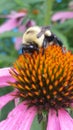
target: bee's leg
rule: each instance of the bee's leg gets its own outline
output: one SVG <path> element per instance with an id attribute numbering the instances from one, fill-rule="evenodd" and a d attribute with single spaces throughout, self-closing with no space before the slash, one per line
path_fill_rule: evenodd
<path id="1" fill-rule="evenodd" d="M 22 54 L 25 52 L 23 47 L 22 50 Z"/>
<path id="2" fill-rule="evenodd" d="M 46 48 L 47 44 L 47 40 L 48 39 L 44 38 L 42 46 L 43 49 L 42 54 L 44 54 L 44 48 Z"/>
<path id="3" fill-rule="evenodd" d="M 26 52 L 27 52 L 28 48 L 29 47 L 25 44 L 22 44 L 22 54 Z"/>
<path id="4" fill-rule="evenodd" d="M 62 41 L 56 36 L 54 34 L 54 38 L 53 41 L 57 44 L 61 46 L 63 45 Z"/>
<path id="5" fill-rule="evenodd" d="M 62 47 L 62 52 L 65 53 L 67 51 L 65 47 L 63 47 L 63 44 L 61 40 L 55 36 L 54 39 L 54 43 L 55 43 L 60 46 Z"/>
<path id="6" fill-rule="evenodd" d="M 25 53 L 27 49 L 23 47 L 22 48 L 22 54 L 24 54 Z"/>
<path id="7" fill-rule="evenodd" d="M 39 49 L 37 44 L 30 44 L 29 49 L 32 54 L 35 50 L 38 54 L 39 53 Z"/>
<path id="8" fill-rule="evenodd" d="M 62 47 L 62 52 L 64 53 L 68 52 L 67 51 L 66 47 Z"/>
<path id="9" fill-rule="evenodd" d="M 22 49 L 22 53 L 30 53 L 31 54 L 35 51 L 39 52 L 39 48 L 38 48 L 37 44 L 29 43 L 31 44 L 25 45 L 27 44 L 23 44 Z"/>

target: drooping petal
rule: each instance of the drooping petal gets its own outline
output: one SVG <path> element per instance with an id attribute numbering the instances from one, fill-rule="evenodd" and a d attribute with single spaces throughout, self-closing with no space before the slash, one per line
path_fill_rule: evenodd
<path id="1" fill-rule="evenodd" d="M 3 106 L 4 107 L 7 103 L 15 98 L 14 94 L 15 96 L 15 92 L 10 92 L 12 93 L 9 93 L 5 95 L 0 97 L 0 108 L 1 110 Z"/>
<path id="2" fill-rule="evenodd" d="M 2 33 L 6 31 L 9 31 L 15 28 L 16 27 L 18 27 L 21 23 L 23 19 L 24 16 L 26 16 L 26 13 L 18 12 L 12 12 L 11 14 L 4 16 L 8 18 L 9 16 L 9 19 L 0 26 L 0 33 Z"/>
<path id="3" fill-rule="evenodd" d="M 36 110 L 34 107 L 31 108 L 26 111 L 25 117 L 22 124 L 20 125 L 19 130 L 30 130 L 32 123 L 37 111 Z"/>
<path id="4" fill-rule="evenodd" d="M 27 105 L 23 105 L 26 103 L 24 102 L 23 102 L 16 107 L 16 108 L 11 111 L 6 120 L 5 120 L 1 122 L 0 123 L 0 130 L 19 130 L 20 125 L 22 124 L 25 118 L 25 116 L 27 112 Z M 21 130 L 22 130 L 22 129 L 21 128 Z"/>
<path id="5" fill-rule="evenodd" d="M 12 19 L 20 18 L 26 16 L 26 12 L 18 12 L 12 11 L 11 14 L 8 15 L 9 18 L 14 18 Z"/>
<path id="6" fill-rule="evenodd" d="M 52 17 L 52 21 L 62 20 L 61 21 L 61 22 L 65 21 L 67 19 L 72 19 L 73 17 L 73 12 L 57 12 L 59 13 L 55 13 Z"/>
<path id="7" fill-rule="evenodd" d="M 10 19 L 8 20 L 0 26 L 0 33 L 2 33 L 6 31 L 9 31 L 13 29 L 19 25 L 21 21 L 22 20 L 18 21 L 15 19 Z"/>
<path id="8" fill-rule="evenodd" d="M 2 68 L 4 69 L 0 69 L 0 87 L 9 86 L 9 84 L 7 82 L 9 81 L 14 82 L 15 80 L 10 74 L 9 72 L 10 68 Z"/>
<path id="9" fill-rule="evenodd" d="M 59 121 L 56 111 L 52 110 L 50 110 L 48 116 L 48 117 L 47 130 L 61 130 L 60 127 Z"/>
<path id="10" fill-rule="evenodd" d="M 59 119 L 61 130 L 73 130 L 73 120 L 69 114 L 68 113 L 68 112 L 63 109 L 60 109 L 58 112 Z"/>

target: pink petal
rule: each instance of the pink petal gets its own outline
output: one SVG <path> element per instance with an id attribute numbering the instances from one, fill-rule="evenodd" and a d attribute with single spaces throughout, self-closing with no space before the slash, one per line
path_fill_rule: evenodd
<path id="1" fill-rule="evenodd" d="M 2 121 L 0 124 L 0 130 L 19 130 L 20 125 L 22 124 L 25 118 L 25 116 L 27 112 L 27 105 L 23 105 L 26 103 L 24 102 L 20 104 L 16 107 L 16 108 L 11 111 L 6 120 Z M 21 130 L 22 130 L 22 129 L 21 128 Z"/>
<path id="2" fill-rule="evenodd" d="M 55 13 L 52 17 L 52 21 L 63 20 L 69 19 L 73 18 L 73 12 L 57 12 L 59 13 Z"/>
<path id="3" fill-rule="evenodd" d="M 21 22 L 21 18 L 18 22 L 17 19 L 10 19 L 8 20 L 0 26 L 0 33 L 2 33 L 6 31 L 9 31 L 13 29 L 18 26 Z"/>
<path id="4" fill-rule="evenodd" d="M 48 119 L 47 130 L 61 130 L 58 117 L 56 111 L 55 111 L 51 109 L 49 112 L 48 117 Z"/>
<path id="5" fill-rule="evenodd" d="M 20 18 L 26 16 L 26 13 L 22 12 L 18 12 L 12 11 L 10 15 L 8 15 L 10 19 L 11 18 L 16 19 L 16 18 Z"/>
<path id="6" fill-rule="evenodd" d="M 14 77 L 13 79 L 9 72 L 10 68 L 2 68 L 4 69 L 0 69 L 0 87 L 7 86 L 9 86 L 8 82 L 7 84 L 8 81 L 15 82 L 15 81 Z"/>
<path id="7" fill-rule="evenodd" d="M 0 130 L 30 130 L 28 129 L 27 128 L 27 126 L 25 129 L 26 124 L 28 121 L 29 119 L 30 121 L 30 117 L 34 117 L 32 116 L 36 114 L 35 113 L 35 112 L 32 111 L 35 110 L 33 108 L 29 109 L 27 109 L 27 105 L 23 105 L 26 103 L 24 102 L 22 103 L 16 107 L 13 111 L 11 111 L 7 119 L 1 122 L 0 125 Z M 31 121 L 29 123 L 32 122 L 32 118 L 31 119 Z M 30 123 L 29 125 L 28 123 L 28 127 L 29 128 Z M 34 113 L 33 115 L 32 113 L 33 113 Z"/>
<path id="8" fill-rule="evenodd" d="M 21 37 L 17 37 L 15 40 L 15 44 L 14 45 L 16 50 L 19 50 L 21 47 L 22 42 L 22 38 Z"/>
<path id="9" fill-rule="evenodd" d="M 68 113 L 68 112 L 63 109 L 60 109 L 58 113 L 59 115 L 59 119 L 61 130 L 73 130 L 73 120 L 69 114 Z"/>
<path id="10" fill-rule="evenodd" d="M 14 99 L 15 98 L 14 94 L 15 96 L 16 92 L 12 92 L 10 93 L 0 97 L 0 108 L 1 110 L 3 106 L 4 108 L 4 104 L 5 105 L 10 101 Z"/>
<path id="11" fill-rule="evenodd" d="M 15 39 L 15 44 L 14 45 L 16 50 L 19 50 L 21 46 L 22 41 L 22 37 L 18 37 L 16 38 Z M 25 25 L 21 25 L 18 29 L 20 30 L 18 31 L 24 33 L 26 29 Z"/>
<path id="12" fill-rule="evenodd" d="M 33 120 L 37 112 L 35 108 L 33 107 L 29 109 L 26 111 L 25 117 L 22 123 L 19 128 L 19 130 L 30 130 Z"/>
<path id="13" fill-rule="evenodd" d="M 24 13 L 17 13 L 15 12 L 9 15 L 6 16 L 11 18 L 9 19 L 0 26 L 0 33 L 2 33 L 6 31 L 9 31 L 20 25 L 24 16 L 26 16 L 26 14 Z"/>
<path id="14" fill-rule="evenodd" d="M 73 103 L 71 103 L 71 107 L 73 108 Z"/>

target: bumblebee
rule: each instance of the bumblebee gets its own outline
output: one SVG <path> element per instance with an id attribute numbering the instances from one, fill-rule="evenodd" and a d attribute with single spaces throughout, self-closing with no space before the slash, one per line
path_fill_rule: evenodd
<path id="1" fill-rule="evenodd" d="M 35 51 L 39 52 L 39 49 L 42 47 L 44 51 L 44 47 L 45 49 L 48 45 L 55 44 L 59 44 L 57 45 L 62 46 L 63 45 L 60 39 L 56 37 L 56 35 L 51 32 L 50 27 L 50 26 L 41 27 L 37 26 L 33 26 L 33 27 L 28 28 L 23 35 L 22 46 L 22 53 L 26 53 L 25 52 L 29 53 L 33 53 Z"/>

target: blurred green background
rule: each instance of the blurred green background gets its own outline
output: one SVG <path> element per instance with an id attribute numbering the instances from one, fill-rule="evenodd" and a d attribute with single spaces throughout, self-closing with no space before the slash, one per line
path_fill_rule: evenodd
<path id="1" fill-rule="evenodd" d="M 47 25 L 51 25 L 51 30 L 61 39 L 63 43 L 67 48 L 68 49 L 73 51 L 73 1 L 67 0 L 28 0 L 30 1 L 22 0 L 0 0 L 0 67 L 4 67 L 11 66 L 14 61 L 15 61 L 18 56 L 20 52 L 20 47 L 16 48 L 15 45 L 16 43 L 16 46 L 19 46 L 16 41 L 17 38 L 22 38 L 23 33 L 27 27 L 28 20 L 29 21 L 34 21 L 35 24 L 38 25 L 42 26 Z M 20 19 L 22 19 L 18 25 L 16 24 L 12 29 L 8 30 L 9 26 L 14 26 L 10 23 L 8 23 L 10 19 L 11 20 L 16 20 L 15 22 L 19 22 Z M 16 18 L 12 12 L 14 12 L 18 14 L 23 13 L 25 14 L 25 16 L 17 17 L 16 15 Z M 62 12 L 62 15 L 58 14 L 55 19 L 56 20 L 53 20 L 53 16 L 58 12 Z M 63 13 L 71 13 L 68 15 Z M 24 27 L 21 31 L 20 30 L 21 27 Z M 6 16 L 9 15 L 10 15 L 10 17 Z M 57 21 L 56 19 L 57 17 L 58 19 Z M 65 17 L 66 15 L 66 19 Z M 16 23 L 12 23 L 14 24 Z M 30 26 L 29 24 L 28 26 Z M 32 23 L 31 24 L 32 26 Z"/>

